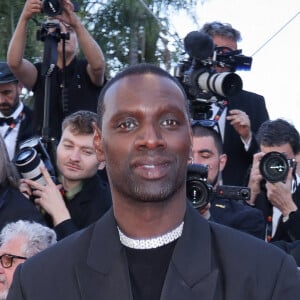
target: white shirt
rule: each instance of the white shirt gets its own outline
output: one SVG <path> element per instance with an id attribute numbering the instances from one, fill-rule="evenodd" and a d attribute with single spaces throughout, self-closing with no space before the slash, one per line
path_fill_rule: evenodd
<path id="1" fill-rule="evenodd" d="M 11 161 L 14 157 L 15 153 L 16 143 L 21 122 L 18 122 L 18 123 L 9 133 L 5 138 L 4 137 L 9 127 L 6 123 L 2 126 L 0 126 L 0 133 L 4 140 L 9 156 L 9 157 Z M 23 109 L 24 105 L 21 101 L 18 107 L 14 112 L 13 114 L 9 116 L 4 116 L 0 111 L 0 117 L 12 117 L 15 119 L 17 118 Z"/>

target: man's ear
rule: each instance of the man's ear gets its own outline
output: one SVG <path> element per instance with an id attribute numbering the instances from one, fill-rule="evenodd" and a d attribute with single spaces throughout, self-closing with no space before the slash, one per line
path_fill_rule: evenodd
<path id="1" fill-rule="evenodd" d="M 93 122 L 94 134 L 93 142 L 96 153 L 97 158 L 99 162 L 101 162 L 105 161 L 105 159 L 102 147 L 102 136 L 101 131 L 98 126 L 94 123 Z"/>
<path id="2" fill-rule="evenodd" d="M 220 155 L 219 164 L 219 170 L 222 172 L 225 167 L 227 160 L 227 156 L 226 154 L 222 154 Z"/>

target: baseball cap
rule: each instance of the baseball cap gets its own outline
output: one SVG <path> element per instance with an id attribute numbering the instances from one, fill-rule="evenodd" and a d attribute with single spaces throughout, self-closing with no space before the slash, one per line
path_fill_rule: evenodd
<path id="1" fill-rule="evenodd" d="M 4 84 L 12 82 L 14 82 L 18 81 L 17 79 L 11 71 L 7 63 L 5 62 L 0 62 L 0 84 Z"/>

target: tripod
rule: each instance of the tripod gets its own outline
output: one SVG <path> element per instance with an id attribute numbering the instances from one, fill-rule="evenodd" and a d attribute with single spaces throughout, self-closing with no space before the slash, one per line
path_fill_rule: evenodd
<path id="1" fill-rule="evenodd" d="M 57 46 L 59 41 L 62 40 L 63 52 L 63 80 L 62 97 L 63 111 L 65 114 L 68 110 L 68 91 L 66 85 L 66 75 L 64 70 L 66 65 L 65 52 L 65 40 L 69 39 L 69 33 L 61 33 L 60 28 L 60 24 L 53 22 L 48 22 L 46 23 L 42 23 L 41 29 L 37 30 L 37 40 L 40 40 L 44 42 L 44 52 L 42 68 L 42 76 L 45 76 L 44 104 L 44 114 L 42 132 L 41 140 L 50 156 L 50 161 L 56 162 L 56 152 L 57 142 L 55 138 L 51 137 L 50 132 L 51 128 L 49 123 L 50 117 L 51 85 L 51 76 L 57 62 Z M 56 171 L 54 167 L 54 174 Z"/>

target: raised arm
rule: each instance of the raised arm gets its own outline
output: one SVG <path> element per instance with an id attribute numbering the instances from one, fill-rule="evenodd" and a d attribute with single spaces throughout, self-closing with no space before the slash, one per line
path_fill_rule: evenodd
<path id="1" fill-rule="evenodd" d="M 81 22 L 79 18 L 74 11 L 74 7 L 70 0 L 63 0 L 63 11 L 62 15 L 55 16 L 57 17 L 55 18 L 71 26 L 76 33 L 80 47 L 84 55 L 88 62 L 87 68 L 87 72 L 91 80 L 95 85 L 99 86 L 103 85 L 104 81 L 105 69 L 105 59 L 102 51 L 100 47 L 87 30 Z"/>
<path id="2" fill-rule="evenodd" d="M 7 57 L 7 62 L 12 71 L 15 75 L 23 84 L 27 89 L 31 90 L 35 83 L 37 78 L 37 70 L 33 64 L 29 61 L 24 58 L 24 54 L 26 42 L 26 35 L 27 25 L 29 21 L 35 13 L 41 13 L 41 0 L 26 0 L 23 10 L 21 14 L 15 31 L 13 35 L 8 48 Z"/>

